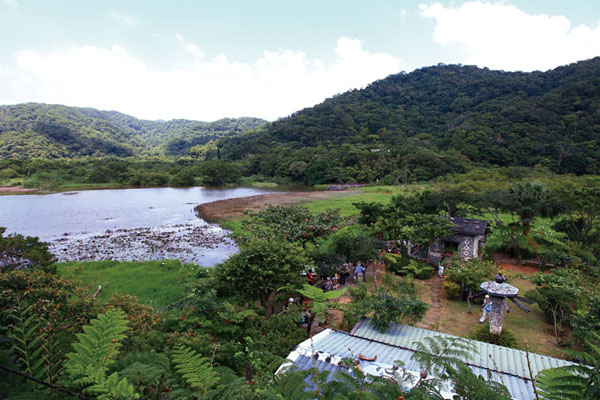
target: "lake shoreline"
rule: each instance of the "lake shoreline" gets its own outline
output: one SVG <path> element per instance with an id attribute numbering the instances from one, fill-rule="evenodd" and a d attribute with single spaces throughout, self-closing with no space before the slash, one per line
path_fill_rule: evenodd
<path id="1" fill-rule="evenodd" d="M 0 195 L 7 194 L 33 194 L 37 192 L 40 192 L 40 189 L 28 188 L 24 188 L 21 186 L 0 186 Z"/>
<path id="2" fill-rule="evenodd" d="M 196 215 L 209 223 L 217 223 L 221 220 L 234 218 L 242 216 L 245 211 L 257 211 L 265 208 L 270 205 L 275 206 L 287 206 L 300 204 L 313 201 L 345 196 L 357 193 L 353 191 L 316 191 L 312 192 L 297 192 L 285 193 L 265 194 L 236 198 L 215 201 L 202 204 L 195 207 Z"/>

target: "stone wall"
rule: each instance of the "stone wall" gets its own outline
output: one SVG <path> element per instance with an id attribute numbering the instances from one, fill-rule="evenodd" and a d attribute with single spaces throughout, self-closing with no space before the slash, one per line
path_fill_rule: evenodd
<path id="1" fill-rule="evenodd" d="M 483 250 L 485 247 L 485 236 L 454 235 L 431 241 L 429 246 L 427 262 L 432 265 L 436 265 L 442 258 L 444 247 L 444 242 L 451 243 L 458 243 L 458 252 L 461 258 L 469 259 L 481 257 L 483 254 Z"/>

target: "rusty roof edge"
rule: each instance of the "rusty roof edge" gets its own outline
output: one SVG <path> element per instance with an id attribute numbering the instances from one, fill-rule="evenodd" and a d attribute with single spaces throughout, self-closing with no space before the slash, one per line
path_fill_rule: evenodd
<path id="1" fill-rule="evenodd" d="M 363 315 L 359 320 L 354 326 L 350 332 L 350 335 L 354 335 L 356 331 L 360 328 L 362 324 L 366 319 L 365 315 L 364 317 Z"/>

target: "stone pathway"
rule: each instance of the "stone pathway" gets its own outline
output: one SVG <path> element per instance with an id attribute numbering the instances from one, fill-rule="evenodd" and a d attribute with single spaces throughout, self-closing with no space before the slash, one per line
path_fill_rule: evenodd
<path id="1" fill-rule="evenodd" d="M 441 313 L 441 293 L 443 289 L 442 286 L 445 278 L 440 278 L 437 274 L 431 278 L 424 284 L 430 288 L 431 305 L 423 320 L 416 324 L 417 328 L 429 329 L 433 329 L 440 325 L 439 324 Z"/>

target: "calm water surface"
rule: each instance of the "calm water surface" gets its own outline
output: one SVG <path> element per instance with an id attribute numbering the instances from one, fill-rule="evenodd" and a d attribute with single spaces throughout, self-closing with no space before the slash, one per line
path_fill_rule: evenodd
<path id="1" fill-rule="evenodd" d="M 206 265 L 214 265 L 238 250 L 234 244 L 225 239 L 226 233 L 217 226 L 208 224 L 195 215 L 194 206 L 218 200 L 271 193 L 276 191 L 253 188 L 212 189 L 199 187 L 187 188 L 156 188 L 76 191 L 39 195 L 18 195 L 0 196 L 0 226 L 7 227 L 7 232 L 39 237 L 43 240 L 53 243 L 52 251 L 62 260 L 73 259 L 125 259 L 180 258 Z M 196 241 L 179 255 L 177 245 L 186 241 L 186 235 L 195 237 Z M 167 252 L 167 247 L 176 251 Z M 109 244 L 113 249 L 108 251 Z"/>

